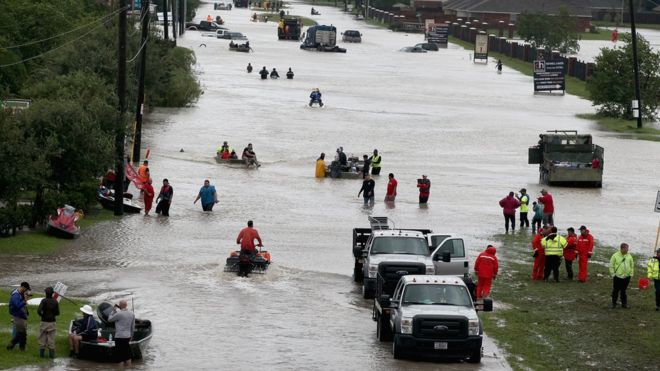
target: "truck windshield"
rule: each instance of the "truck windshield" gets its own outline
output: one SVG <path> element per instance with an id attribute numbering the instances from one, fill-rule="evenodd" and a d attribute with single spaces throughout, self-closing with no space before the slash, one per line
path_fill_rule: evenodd
<path id="1" fill-rule="evenodd" d="M 403 304 L 443 305 L 465 306 L 470 307 L 472 304 L 470 295 L 464 286 L 454 285 L 432 284 L 410 284 L 406 286 L 403 296 Z"/>
<path id="2" fill-rule="evenodd" d="M 373 244 L 371 250 L 371 254 L 399 254 L 422 255 L 428 255 L 428 246 L 425 239 L 421 238 L 407 237 L 400 237 L 380 237 L 374 238 Z"/>

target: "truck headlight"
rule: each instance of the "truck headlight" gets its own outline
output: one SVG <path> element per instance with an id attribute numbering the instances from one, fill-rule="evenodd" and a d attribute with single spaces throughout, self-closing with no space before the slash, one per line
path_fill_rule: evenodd
<path id="1" fill-rule="evenodd" d="M 435 267 L 433 266 L 427 266 L 426 269 L 426 275 L 434 275 L 435 273 Z"/>
<path id="2" fill-rule="evenodd" d="M 378 272 L 378 265 L 370 265 L 368 268 L 368 277 L 371 278 L 375 278 Z"/>
<path id="3" fill-rule="evenodd" d="M 412 334 L 412 330 L 413 326 L 412 322 L 412 318 L 408 317 L 403 317 L 401 320 L 401 333 L 404 334 Z"/>
<path id="4" fill-rule="evenodd" d="M 470 320 L 469 323 L 469 336 L 478 336 L 480 331 L 480 325 L 478 320 Z"/>

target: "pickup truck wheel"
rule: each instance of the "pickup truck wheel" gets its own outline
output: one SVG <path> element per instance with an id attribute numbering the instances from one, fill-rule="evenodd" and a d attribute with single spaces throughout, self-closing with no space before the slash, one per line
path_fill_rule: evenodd
<path id="1" fill-rule="evenodd" d="M 392 341 L 392 333 L 391 329 L 389 325 L 389 320 L 384 316 L 378 316 L 377 321 L 377 337 L 379 341 L 384 342 L 388 341 Z"/>
<path id="2" fill-rule="evenodd" d="M 396 359 L 401 359 L 403 356 L 401 348 L 399 344 L 399 339 L 397 334 L 395 334 L 393 338 L 393 344 L 392 348 L 393 358 Z"/>
<path id="3" fill-rule="evenodd" d="M 197 27 L 193 26 L 192 26 L 191 26 L 186 29 L 190 30 L 194 30 L 192 31 L 197 30 Z"/>
<path id="4" fill-rule="evenodd" d="M 369 289 L 366 285 L 363 285 L 363 298 L 366 299 L 372 299 L 374 298 L 374 294 L 373 289 Z"/>
<path id="5" fill-rule="evenodd" d="M 363 282 L 363 277 L 362 266 L 357 264 L 356 264 L 354 268 L 354 282 L 359 282 L 357 283 Z"/>
<path id="6" fill-rule="evenodd" d="M 482 348 L 480 347 L 473 351 L 467 361 L 470 363 L 476 364 L 481 363 L 482 352 Z"/>

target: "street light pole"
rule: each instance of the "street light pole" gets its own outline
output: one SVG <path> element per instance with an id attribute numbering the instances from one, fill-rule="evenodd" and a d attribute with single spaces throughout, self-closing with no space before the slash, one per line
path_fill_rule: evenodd
<path id="1" fill-rule="evenodd" d="M 640 129 L 642 128 L 642 107 L 639 77 L 639 67 L 637 49 L 637 37 L 635 21 L 634 14 L 633 0 L 629 0 L 629 6 L 631 26 L 632 38 L 633 58 L 634 76 L 635 90 L 636 102 L 637 108 L 633 103 L 633 115 L 637 112 L 637 128 Z"/>
<path id="2" fill-rule="evenodd" d="M 118 106 L 117 119 L 115 130 L 115 168 L 116 180 L 114 186 L 114 215 L 123 215 L 123 200 L 125 171 L 124 167 L 125 123 L 125 115 L 126 107 L 125 103 L 126 87 L 126 63 L 127 13 L 127 0 L 120 0 L 119 3 L 120 10 L 118 24 L 118 62 L 117 85 Z"/>

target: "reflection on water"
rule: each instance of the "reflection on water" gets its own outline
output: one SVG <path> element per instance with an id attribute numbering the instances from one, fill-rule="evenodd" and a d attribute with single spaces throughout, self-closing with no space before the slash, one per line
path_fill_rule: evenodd
<path id="1" fill-rule="evenodd" d="M 396 33 L 367 26 L 332 8 L 322 8 L 318 21 L 363 32 L 363 44 L 349 44 L 347 54 L 303 52 L 295 42 L 276 41 L 276 23 L 249 23 L 250 10 L 236 9 L 222 14 L 231 28 L 248 35 L 256 53 L 229 53 L 225 40 L 203 38 L 208 47 L 199 49 L 201 34 L 189 31 L 178 43 L 195 49 L 205 93 L 196 106 L 183 109 L 157 109 L 144 125 L 143 145 L 151 150 L 150 167 L 156 182 L 168 177 L 175 191 L 170 218 L 134 215 L 96 225 L 55 256 L 20 258 L 25 273 L 18 275 L 11 259 L 0 261 L 5 283 L 25 278 L 39 287 L 60 280 L 69 284 L 71 295 L 91 297 L 94 301 L 127 297 L 134 299 L 137 316 L 153 320 L 155 333 L 147 359 L 138 365 L 139 369 L 384 369 L 475 369 L 473 365 L 458 363 L 441 364 L 393 361 L 389 345 L 377 342 L 369 302 L 361 299 L 359 287 L 352 283 L 351 228 L 368 225 L 366 215 L 388 215 L 398 227 L 425 228 L 464 235 L 473 259 L 493 235 L 504 231 L 498 200 L 510 191 L 526 187 L 533 197 L 540 191 L 537 166 L 527 164 L 527 148 L 537 142 L 539 133 L 551 129 L 574 129 L 595 134 L 594 142 L 605 148 L 605 176 L 603 189 L 548 188 L 554 194 L 558 227 L 587 225 L 598 239 L 612 245 L 627 239 L 633 251 L 645 251 L 654 236 L 657 219 L 650 210 L 655 197 L 660 151 L 657 143 L 624 140 L 594 131 L 592 124 L 573 115 L 591 110 L 589 102 L 570 96 L 557 97 L 533 96 L 531 79 L 506 68 L 497 76 L 493 65 L 473 65 L 467 52 L 455 46 L 431 54 L 400 53 L 396 50 L 421 41 L 421 36 Z M 380 149 L 384 173 L 394 172 L 399 182 L 396 208 L 383 203 L 387 177 L 376 177 L 376 203 L 364 209 L 358 180 L 314 179 L 314 165 L 319 152 L 332 153 L 339 146 L 356 155 Z M 225 258 L 235 246 L 236 234 L 252 218 L 274 261 L 269 273 L 244 279 L 222 272 Z M 263 164 L 259 171 L 216 164 L 212 155 L 223 139 L 239 150 L 250 141 Z M 243 70 L 249 61 L 255 66 L 294 68 L 295 80 L 262 81 Z M 220 200 L 211 214 L 192 203 L 204 179 L 212 179 Z M 428 205 L 419 205 L 416 179 L 427 173 L 433 184 Z M 491 370 L 507 367 L 490 344 L 482 368 Z M 306 106 L 310 89 L 320 87 L 326 106 L 321 109 Z M 62 368 L 85 369 L 97 366 L 78 361 L 59 364 Z M 290 13 L 308 14 L 310 6 L 296 4 Z M 208 3 L 197 14 L 216 14 Z"/>

